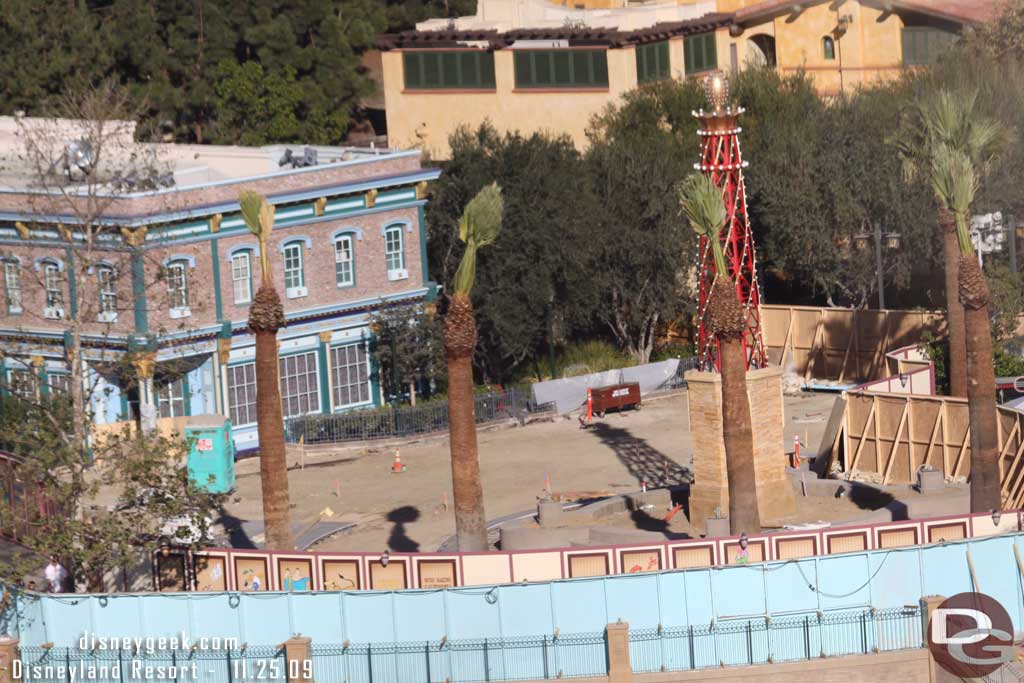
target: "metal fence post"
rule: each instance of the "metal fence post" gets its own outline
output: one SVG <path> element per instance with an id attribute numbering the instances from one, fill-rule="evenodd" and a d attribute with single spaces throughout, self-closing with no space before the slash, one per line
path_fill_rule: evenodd
<path id="1" fill-rule="evenodd" d="M 227 675 L 227 679 L 228 683 L 231 683 L 233 680 L 232 661 L 231 656 L 231 651 L 230 646 L 226 652 Z M 177 671 L 176 658 L 174 650 L 171 651 L 172 657 L 172 665 L 175 666 L 175 671 Z"/>
<path id="2" fill-rule="evenodd" d="M 489 662 L 488 645 L 488 641 L 485 637 L 483 644 L 484 670 L 485 682 L 489 683 L 490 679 Z"/>
<path id="3" fill-rule="evenodd" d="M 430 656 L 429 651 L 430 641 L 425 641 L 425 655 L 426 675 L 427 683 L 431 683 L 431 679 Z"/>
<path id="4" fill-rule="evenodd" d="M 544 679 L 549 679 L 549 668 L 547 646 L 547 638 L 544 634 L 542 643 L 543 665 L 543 669 Z"/>
<path id="5" fill-rule="evenodd" d="M 369 683 L 373 683 L 373 671 L 372 648 L 372 644 L 368 644 L 367 647 L 368 664 L 367 662 L 368 670 L 368 679 Z"/>
<path id="6" fill-rule="evenodd" d="M 70 649 L 65 649 L 65 653 L 66 667 L 65 672 L 67 683 L 71 683 L 71 672 L 70 653 Z"/>
<path id="7" fill-rule="evenodd" d="M 752 631 L 751 622 L 748 618 L 746 630 L 747 639 L 748 659 L 749 664 L 753 664 L 752 636 Z"/>
<path id="8" fill-rule="evenodd" d="M 805 655 L 808 660 L 811 658 L 810 645 L 809 616 L 805 615 L 804 622 L 804 631 L 805 651 Z"/>
<path id="9" fill-rule="evenodd" d="M 125 678 L 124 677 L 124 671 L 122 650 L 118 648 L 119 676 L 121 683 L 124 683 Z"/>
<path id="10" fill-rule="evenodd" d="M 688 629 L 688 643 L 689 647 L 690 669 L 696 669 L 695 654 L 693 628 L 692 623 Z"/>
<path id="11" fill-rule="evenodd" d="M 865 655 L 868 651 L 867 638 L 867 613 L 865 610 L 861 615 L 862 646 L 863 652 Z"/>

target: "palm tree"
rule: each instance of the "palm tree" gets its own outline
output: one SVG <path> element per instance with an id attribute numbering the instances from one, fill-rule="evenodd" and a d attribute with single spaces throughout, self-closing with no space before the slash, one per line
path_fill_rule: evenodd
<path id="1" fill-rule="evenodd" d="M 904 171 L 908 179 L 929 174 L 931 161 L 937 149 L 943 146 L 962 152 L 978 172 L 984 172 L 998 150 L 1000 143 L 997 127 L 978 117 L 976 112 L 977 94 L 968 90 L 956 91 L 939 90 L 927 93 L 917 98 L 909 112 L 909 120 L 896 139 L 897 146 L 904 160 Z M 940 199 L 938 210 L 939 227 L 943 240 L 947 310 L 947 328 L 950 361 L 949 366 L 950 395 L 957 397 L 968 397 L 965 312 L 959 297 L 959 267 L 961 252 L 954 216 Z"/>
<path id="2" fill-rule="evenodd" d="M 250 308 L 248 327 L 255 337 L 256 347 L 255 372 L 256 376 L 258 433 L 260 449 L 260 466 L 266 547 L 277 550 L 292 550 L 295 546 L 290 520 L 290 506 L 283 418 L 279 382 L 279 364 L 276 333 L 285 323 L 282 303 L 274 286 L 270 265 L 267 239 L 273 227 L 275 209 L 261 194 L 245 190 L 240 193 L 240 203 L 242 215 L 250 231 L 258 238 L 260 249 L 261 283 Z"/>
<path id="3" fill-rule="evenodd" d="M 503 199 L 500 187 L 494 182 L 481 190 L 467 205 L 459 222 L 460 238 L 467 246 L 456 274 L 445 322 L 445 351 L 448 365 L 450 445 L 457 542 L 460 552 L 480 552 L 488 549 L 475 421 L 472 360 L 477 334 L 470 294 L 475 278 L 477 250 L 494 242 L 500 230 L 503 212 Z"/>
<path id="4" fill-rule="evenodd" d="M 760 530 L 750 408 L 746 383 L 746 362 L 742 341 L 745 323 L 745 313 L 736 296 L 735 284 L 731 279 L 724 257 L 720 235 L 727 218 L 721 191 L 708 176 L 693 173 L 681 185 L 678 191 L 682 210 L 696 232 L 707 239 L 713 250 L 716 274 L 708 307 L 708 326 L 718 341 L 721 376 L 723 434 L 728 482 L 730 528 L 733 535 Z"/>
<path id="5" fill-rule="evenodd" d="M 1001 508 L 998 453 L 996 390 L 989 312 L 990 294 L 983 271 L 977 260 L 967 227 L 970 207 L 978 188 L 978 173 L 974 163 L 962 150 L 943 145 L 934 150 L 930 171 L 930 182 L 940 205 L 953 218 L 958 245 L 958 290 L 959 300 L 964 310 L 966 334 L 967 393 L 971 438 L 970 507 L 972 512 L 983 512 Z"/>

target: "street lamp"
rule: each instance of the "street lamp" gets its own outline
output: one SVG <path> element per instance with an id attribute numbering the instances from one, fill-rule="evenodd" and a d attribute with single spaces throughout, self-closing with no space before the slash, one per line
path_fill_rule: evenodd
<path id="1" fill-rule="evenodd" d="M 861 250 L 867 248 L 869 240 L 873 240 L 875 249 L 876 271 L 878 288 L 879 310 L 885 310 L 884 285 L 884 274 L 882 256 L 883 239 L 886 248 L 892 250 L 899 249 L 901 245 L 901 234 L 894 232 L 882 233 L 880 224 L 872 223 L 873 232 L 862 232 L 854 235 L 856 247 Z"/>

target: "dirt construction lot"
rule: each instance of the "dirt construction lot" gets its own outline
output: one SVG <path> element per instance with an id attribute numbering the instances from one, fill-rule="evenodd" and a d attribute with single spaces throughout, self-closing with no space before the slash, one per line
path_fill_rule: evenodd
<path id="1" fill-rule="evenodd" d="M 543 491 L 546 473 L 555 492 L 621 493 L 639 489 L 644 480 L 652 487 L 663 483 L 667 469 L 669 483 L 684 481 L 693 459 L 685 391 L 645 403 L 643 410 L 609 414 L 586 430 L 581 430 L 575 418 L 480 432 L 479 443 L 487 520 L 535 509 L 537 496 Z M 355 447 L 308 454 L 301 470 L 295 457 L 289 474 L 293 524 L 309 525 L 322 515 L 325 520 L 355 523 L 354 528 L 327 538 L 310 550 L 395 551 L 435 551 L 454 531 L 448 439 L 441 437 L 401 446 L 401 460 L 408 468 L 403 474 L 390 474 L 395 449 Z M 830 394 L 806 394 L 786 399 L 785 450 L 791 450 L 795 433 L 809 442 L 811 452 L 818 447 L 835 396 Z M 237 463 L 237 489 L 226 511 L 239 520 L 261 520 L 259 465 L 257 458 Z M 263 539 L 257 532 L 251 540 L 261 545 Z"/>

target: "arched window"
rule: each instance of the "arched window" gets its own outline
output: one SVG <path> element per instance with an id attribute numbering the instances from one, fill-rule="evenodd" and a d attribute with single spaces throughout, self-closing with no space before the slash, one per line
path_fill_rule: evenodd
<path id="1" fill-rule="evenodd" d="M 99 320 L 105 322 L 113 322 L 117 316 L 117 303 L 116 280 L 114 269 L 108 265 L 100 265 L 96 270 L 99 294 Z"/>
<path id="2" fill-rule="evenodd" d="M 44 314 L 47 319 L 60 319 L 64 317 L 63 282 L 63 263 L 56 260 L 42 260 L 36 265 L 42 272 L 42 276 L 45 292 L 45 305 Z"/>
<path id="3" fill-rule="evenodd" d="M 835 43 L 833 37 L 829 36 L 824 36 L 822 39 L 822 45 L 824 60 L 831 61 L 835 60 Z"/>
<path id="4" fill-rule="evenodd" d="M 389 280 L 397 280 L 409 278 L 405 260 L 403 225 L 391 225 L 384 229 L 386 266 Z"/>
<path id="5" fill-rule="evenodd" d="M 2 262 L 4 287 L 6 299 L 6 306 L 8 315 L 18 314 L 22 313 L 22 297 L 20 265 L 19 261 L 15 258 L 5 258 Z"/>
<path id="6" fill-rule="evenodd" d="M 352 232 L 336 235 L 334 244 L 335 248 L 336 282 L 338 288 L 355 286 L 355 271 L 354 248 L 355 236 Z"/>
<path id="7" fill-rule="evenodd" d="M 311 250 L 311 239 L 307 237 L 292 237 L 281 244 L 284 266 L 284 278 L 287 298 L 304 297 L 309 293 L 305 283 L 303 246 Z"/>
<path id="8" fill-rule="evenodd" d="M 236 305 L 242 305 L 251 303 L 252 299 L 252 251 L 248 249 L 242 249 L 231 253 L 231 269 L 233 300 Z"/>
<path id="9" fill-rule="evenodd" d="M 167 291 L 171 318 L 189 317 L 190 313 L 188 275 L 188 263 L 183 260 L 176 260 L 166 263 L 166 271 Z"/>

